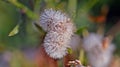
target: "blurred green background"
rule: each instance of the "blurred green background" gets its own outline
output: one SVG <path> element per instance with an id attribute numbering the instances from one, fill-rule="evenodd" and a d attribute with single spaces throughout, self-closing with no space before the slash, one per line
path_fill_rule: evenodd
<path id="1" fill-rule="evenodd" d="M 25 60 L 23 54 L 27 49 L 31 51 L 27 51 L 30 52 L 32 51 L 30 50 L 35 50 L 38 45 L 39 47 L 39 45 L 42 40 L 43 33 L 42 30 L 38 30 L 35 26 L 34 23 L 39 23 L 39 19 L 40 14 L 44 9 L 48 8 L 52 8 L 58 10 L 62 10 L 60 11 L 64 12 L 69 15 L 74 22 L 77 27 L 78 33 L 81 37 L 82 30 L 83 28 L 87 28 L 90 32 L 95 32 L 98 28 L 100 25 L 104 26 L 105 34 L 116 24 L 120 17 L 120 0 L 0 0 L 0 57 L 1 57 L 0 59 L 2 59 L 3 55 L 6 54 L 6 50 L 8 52 L 7 55 L 9 54 L 9 51 L 12 51 L 12 55 L 14 54 L 19 56 L 15 57 L 12 56 L 12 59 L 10 63 L 6 63 L 11 65 L 10 66 L 11 67 L 35 67 L 34 64 L 30 65 L 32 63 L 26 60 L 28 59 Z M 117 47 L 116 52 L 115 50 L 115 55 L 119 56 L 120 54 L 120 35 L 118 30 L 118 32 L 114 34 L 116 35 L 113 41 Z M 3 66 L 1 65 L 5 65 L 3 62 L 3 60 L 0 60 L 0 67 L 9 67 L 9 66 Z M 25 64 L 21 63 L 23 60 Z M 17 58 L 22 58 L 20 59 L 15 59 Z M 22 49 L 23 51 L 23 52 L 21 51 Z M 113 31 L 112 33 L 114 33 Z M 15 65 L 16 63 L 16 66 Z M 22 65 L 24 66 L 21 66 Z"/>

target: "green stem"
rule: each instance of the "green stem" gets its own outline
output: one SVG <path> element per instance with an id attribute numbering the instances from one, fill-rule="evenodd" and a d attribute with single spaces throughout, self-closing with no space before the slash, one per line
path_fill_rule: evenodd
<path id="1" fill-rule="evenodd" d="M 16 0 L 9 0 L 7 1 L 14 5 L 18 8 L 22 9 L 29 18 L 34 19 L 38 19 L 38 16 L 37 15 L 33 13 L 34 12 L 29 9 L 24 5 L 20 3 Z"/>
<path id="2" fill-rule="evenodd" d="M 77 5 L 77 0 L 68 0 L 68 10 L 70 14 L 71 17 L 74 18 L 75 18 Z"/>
<path id="3" fill-rule="evenodd" d="M 80 50 L 79 60 L 80 60 L 82 64 L 84 64 L 84 60 L 85 54 L 83 49 Z"/>

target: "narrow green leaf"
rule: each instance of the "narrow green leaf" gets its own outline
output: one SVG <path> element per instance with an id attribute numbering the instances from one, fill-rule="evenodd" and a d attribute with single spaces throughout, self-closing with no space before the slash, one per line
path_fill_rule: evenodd
<path id="1" fill-rule="evenodd" d="M 12 36 L 16 35 L 19 31 L 19 25 L 16 25 L 14 29 L 10 32 L 8 36 Z"/>
<path id="2" fill-rule="evenodd" d="M 82 64 L 84 64 L 85 56 L 84 50 L 82 48 L 80 51 L 79 60 L 80 60 Z"/>
<path id="3" fill-rule="evenodd" d="M 34 23 L 35 27 L 39 30 L 38 31 L 45 33 L 47 33 L 38 25 L 40 24 Z"/>

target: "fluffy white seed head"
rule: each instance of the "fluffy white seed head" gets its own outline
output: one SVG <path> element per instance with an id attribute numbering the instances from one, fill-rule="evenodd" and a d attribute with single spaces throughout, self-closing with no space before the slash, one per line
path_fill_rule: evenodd
<path id="1" fill-rule="evenodd" d="M 103 36 L 93 33 L 89 34 L 89 36 L 85 37 L 84 36 L 83 43 L 83 48 L 86 50 L 84 51 L 89 51 L 95 47 L 93 46 L 102 46 L 101 43 L 101 39 L 102 41 Z"/>
<path id="2" fill-rule="evenodd" d="M 81 45 L 80 45 L 82 40 L 81 39 L 79 35 L 73 34 L 75 35 L 72 35 L 70 43 L 70 45 L 73 51 L 74 50 L 75 51 L 80 49 Z"/>
<path id="3" fill-rule="evenodd" d="M 43 13 L 41 14 L 40 19 L 40 25 L 44 30 L 48 32 L 48 31 L 55 30 L 56 26 L 59 25 L 57 26 L 62 25 L 63 25 L 63 23 L 71 21 L 70 20 L 70 18 L 66 17 L 68 16 L 63 13 L 62 12 L 51 9 L 45 9 Z"/>
<path id="4" fill-rule="evenodd" d="M 112 57 L 113 52 L 115 48 L 113 44 L 110 43 L 106 49 L 104 51 L 103 47 L 103 43 L 102 42 L 104 38 L 102 35 L 98 35 L 98 34 L 91 33 L 90 35 L 89 33 L 89 36 L 84 38 L 83 42 L 83 46 L 86 52 L 87 52 L 87 56 L 89 61 L 92 66 L 93 67 L 108 67 L 109 64 Z"/>
<path id="5" fill-rule="evenodd" d="M 68 46 L 70 48 L 69 44 L 71 39 L 71 35 L 72 36 L 75 29 L 75 27 L 70 19 L 71 18 L 69 18 L 64 14 L 62 12 L 51 9 L 47 9 L 41 14 L 40 19 L 40 25 L 47 33 L 44 40 L 44 45 L 46 53 L 51 57 L 56 59 L 60 59 L 61 58 L 67 54 L 67 50 Z"/>
<path id="6" fill-rule="evenodd" d="M 67 54 L 67 49 L 66 48 L 70 47 L 66 44 L 68 44 L 68 40 L 66 40 L 66 38 L 64 34 L 60 34 L 56 32 L 50 31 L 52 32 L 49 32 L 46 36 L 44 40 L 44 44 L 45 50 L 49 56 L 56 59 L 60 59 L 61 58 Z"/>

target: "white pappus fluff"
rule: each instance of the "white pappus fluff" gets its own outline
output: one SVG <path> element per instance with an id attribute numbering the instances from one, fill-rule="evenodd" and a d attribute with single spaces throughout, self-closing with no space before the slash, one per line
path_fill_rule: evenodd
<path id="1" fill-rule="evenodd" d="M 43 29 L 44 30 L 47 32 L 46 37 L 45 35 L 44 44 L 43 42 L 45 49 L 46 53 L 51 57 L 55 59 L 59 59 L 66 55 L 68 52 L 67 53 L 67 48 L 70 48 L 69 44 L 71 39 L 71 37 L 73 34 L 74 28 L 75 28 L 69 17 L 67 16 L 63 13 L 62 12 L 51 9 L 47 9 L 41 14 L 40 19 L 40 25 Z"/>
<path id="2" fill-rule="evenodd" d="M 83 47 L 87 53 L 87 55 L 89 62 L 92 66 L 93 67 L 109 67 L 110 62 L 112 57 L 113 52 L 115 48 L 115 46 L 114 45 L 110 43 L 106 49 L 104 50 L 102 45 L 103 43 L 102 42 L 104 38 L 102 35 L 94 34 L 96 33 L 93 33 L 89 34 L 89 36 L 85 37 L 83 41 Z"/>
<path id="3" fill-rule="evenodd" d="M 80 49 L 81 45 L 80 45 L 82 40 L 79 35 L 75 34 L 73 35 L 72 35 L 70 43 L 71 49 L 75 51 Z"/>
<path id="4" fill-rule="evenodd" d="M 56 28 L 54 27 L 59 24 L 60 25 L 65 25 L 62 23 L 66 23 L 70 21 L 70 17 L 69 19 L 68 16 L 65 14 L 59 11 L 58 11 L 51 9 L 45 9 L 43 13 L 41 14 L 40 19 L 40 25 L 44 30 L 45 31 L 47 32 L 52 30 Z"/>

